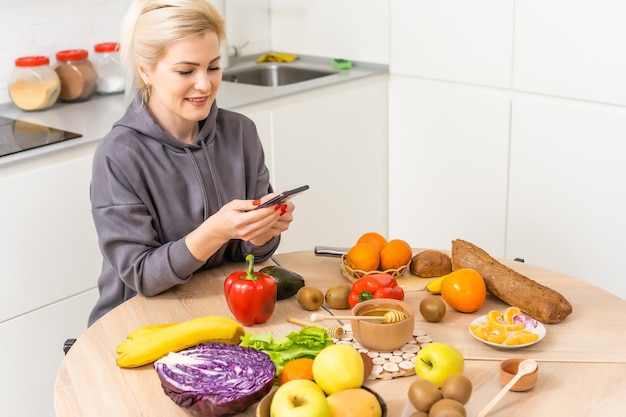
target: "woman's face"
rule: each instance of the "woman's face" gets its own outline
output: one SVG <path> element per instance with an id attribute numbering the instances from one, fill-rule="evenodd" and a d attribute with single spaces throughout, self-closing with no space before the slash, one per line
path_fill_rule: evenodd
<path id="1" fill-rule="evenodd" d="M 177 131 L 207 117 L 221 82 L 222 72 L 220 66 L 220 52 L 219 39 L 216 33 L 212 32 L 205 33 L 182 39 L 173 43 L 167 47 L 165 55 L 154 68 L 139 67 L 139 71 L 142 78 L 151 87 L 150 98 L 148 106 L 164 129 Z"/>

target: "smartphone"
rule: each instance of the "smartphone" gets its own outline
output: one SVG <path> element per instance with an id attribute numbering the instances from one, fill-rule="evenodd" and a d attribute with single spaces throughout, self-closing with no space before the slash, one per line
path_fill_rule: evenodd
<path id="1" fill-rule="evenodd" d="M 298 187 L 291 190 L 285 191 L 266 201 L 255 208 L 255 210 L 258 209 L 268 207 L 281 202 L 285 201 L 286 199 L 309 189 L 309 185 L 305 185 Z"/>

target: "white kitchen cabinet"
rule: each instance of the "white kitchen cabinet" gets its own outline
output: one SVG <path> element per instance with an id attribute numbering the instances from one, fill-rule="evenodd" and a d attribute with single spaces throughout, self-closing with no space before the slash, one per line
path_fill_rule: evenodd
<path id="1" fill-rule="evenodd" d="M 314 245 L 351 246 L 362 233 L 372 230 L 387 235 L 387 75 L 382 75 L 266 102 L 260 105 L 234 109 L 249 116 L 256 122 L 264 142 L 275 189 L 279 191 L 306 184 L 311 188 L 293 199 L 296 207 L 294 222 L 284 234 L 278 252 L 314 249 Z M 272 133 L 269 141 L 262 135 Z M 268 117 L 271 124 L 269 130 L 267 125 Z"/>
<path id="2" fill-rule="evenodd" d="M 474 87 L 392 75 L 390 81 L 389 108 L 389 236 L 406 240 L 414 247 L 427 247 L 449 250 L 453 239 L 459 238 L 473 242 L 496 256 L 503 256 L 506 214 L 510 98 L 504 93 Z"/>
<path id="3" fill-rule="evenodd" d="M 0 270 L 0 357 L 11 359 L 5 361 L 4 378 L 0 379 L 4 414 L 53 417 L 54 413 L 53 404 L 54 379 L 63 357 L 63 343 L 66 339 L 78 337 L 87 326 L 87 317 L 97 298 L 96 280 L 99 273 L 101 258 L 90 212 L 89 191 L 91 163 L 95 142 L 4 166 L 0 170 L 0 194 L 2 198 L 0 222 L 3 238 L 0 242 L 1 257 Z"/>
<path id="4" fill-rule="evenodd" d="M 591 103 L 570 101 L 538 96 L 514 97 L 512 109 L 511 152 L 507 243 L 507 258 L 520 257 L 530 263 L 570 275 L 597 285 L 626 299 L 620 262 L 625 249 L 626 223 L 623 216 L 626 211 L 626 167 L 624 161 L 626 154 L 626 109 L 622 107 L 599 106 Z"/>
<path id="5" fill-rule="evenodd" d="M 27 161 L 0 169 L 0 195 L 2 199 L 0 222 L 3 238 L 0 242 L 0 251 L 3 255 L 0 270 L 0 322 L 7 320 L 69 296 L 95 287 L 101 261 L 101 257 L 91 216 L 89 194 L 89 185 L 91 177 L 91 162 L 96 143 L 92 143 Z"/>
<path id="6" fill-rule="evenodd" d="M 54 388 L 57 371 L 64 357 L 63 346 L 65 339 L 76 338 L 86 329 L 86 319 L 98 296 L 97 289 L 92 289 L 28 313 L 14 319 L 0 323 L 0 354 L 3 359 L 3 376 L 0 380 L 3 416 L 27 416 L 54 417 Z"/>
<path id="7" fill-rule="evenodd" d="M 623 21 L 626 10 L 626 3 L 619 1 L 602 1 L 601 3 L 585 0 L 573 0 L 565 2 L 561 0 L 526 0 L 515 2 L 514 82 L 513 88 L 517 90 L 556 96 L 622 105 L 626 105 L 626 56 L 623 52 L 626 48 L 626 26 Z"/>
<path id="8" fill-rule="evenodd" d="M 512 51 L 514 4 L 514 0 L 462 0 L 446 1 L 394 0 L 389 2 L 391 23 L 390 28 L 390 73 L 395 74 L 504 88 L 510 87 L 511 81 Z"/>

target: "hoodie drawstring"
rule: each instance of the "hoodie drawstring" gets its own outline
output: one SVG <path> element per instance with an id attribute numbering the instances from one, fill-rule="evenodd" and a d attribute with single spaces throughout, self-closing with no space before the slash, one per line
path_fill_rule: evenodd
<path id="1" fill-rule="evenodd" d="M 214 188 L 217 199 L 217 204 L 218 208 L 221 208 L 223 204 L 222 198 L 222 194 L 219 192 L 216 175 L 215 171 L 210 159 L 209 154 L 207 147 L 206 141 L 202 139 L 201 143 L 202 149 L 205 156 L 210 173 Z"/>
<path id="2" fill-rule="evenodd" d="M 189 148 L 185 147 L 185 152 L 191 160 L 199 182 L 201 186 L 200 187 L 202 193 L 203 201 L 203 217 L 206 221 L 209 215 L 208 198 L 204 182 L 198 165 L 194 158 L 192 153 Z"/>

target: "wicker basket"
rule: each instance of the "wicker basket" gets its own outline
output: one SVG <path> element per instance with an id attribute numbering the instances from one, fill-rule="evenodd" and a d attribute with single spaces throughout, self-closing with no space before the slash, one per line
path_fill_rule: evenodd
<path id="1" fill-rule="evenodd" d="M 365 271 L 357 269 L 354 269 L 348 265 L 345 253 L 341 258 L 340 266 L 342 275 L 351 282 L 353 282 L 362 277 L 368 275 L 383 273 L 389 274 L 396 278 L 401 277 L 405 273 L 409 266 L 410 262 L 408 264 L 396 269 L 390 269 L 383 271 Z"/>

